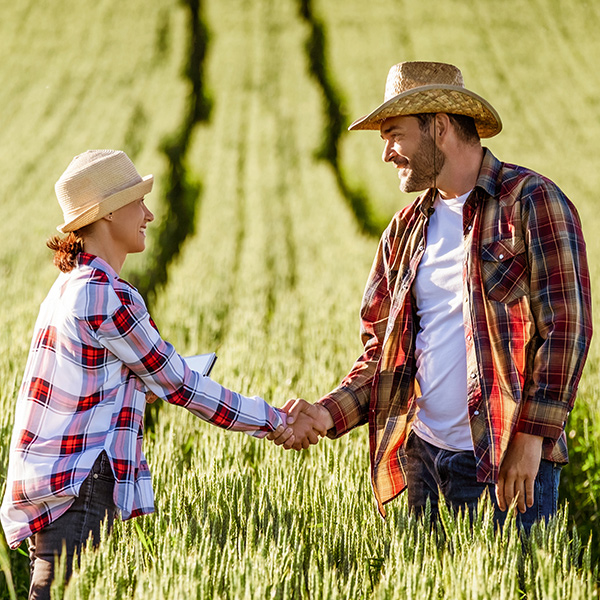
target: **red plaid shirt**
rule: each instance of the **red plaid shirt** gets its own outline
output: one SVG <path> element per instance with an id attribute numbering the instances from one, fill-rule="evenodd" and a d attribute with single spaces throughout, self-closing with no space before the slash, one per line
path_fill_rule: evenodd
<path id="1" fill-rule="evenodd" d="M 486 149 L 475 188 L 463 207 L 464 269 L 464 328 L 467 353 L 468 395 L 466 399 L 479 481 L 496 483 L 500 465 L 512 436 L 519 431 L 543 437 L 543 458 L 564 464 L 568 459 L 564 427 L 573 404 L 592 335 L 590 284 L 584 242 L 577 210 L 553 182 L 527 169 L 500 162 Z M 381 513 L 385 514 L 383 504 L 397 496 L 406 486 L 403 447 L 416 408 L 415 343 L 418 327 L 415 303 L 411 291 L 418 265 L 425 249 L 428 214 L 434 199 L 431 189 L 395 216 L 382 236 L 366 287 L 361 310 L 361 330 L 364 352 L 339 387 L 320 400 L 331 412 L 335 425 L 328 435 L 337 438 L 360 424 L 369 423 L 372 485 Z"/>
<path id="2" fill-rule="evenodd" d="M 244 397 L 191 370 L 170 344 L 161 339 L 138 292 L 126 282 L 102 259 L 86 254 L 79 254 L 77 269 L 59 276 L 40 309 L 22 385 L 17 401 L 5 495 L 0 516 L 8 543 L 13 547 L 57 518 L 69 508 L 99 454 L 106 450 L 116 479 L 114 499 L 124 519 L 153 511 L 153 495 L 150 473 L 141 448 L 146 391 L 150 390 L 168 402 L 184 407 L 200 418 L 220 427 L 245 432 L 261 438 L 282 423 L 282 413 L 259 398 Z"/>

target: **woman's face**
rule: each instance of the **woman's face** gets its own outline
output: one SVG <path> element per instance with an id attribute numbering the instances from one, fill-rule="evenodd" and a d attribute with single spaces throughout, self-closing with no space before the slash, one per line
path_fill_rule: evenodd
<path id="1" fill-rule="evenodd" d="M 145 248 L 147 223 L 152 221 L 154 217 L 153 213 L 147 208 L 143 197 L 126 205 L 112 213 L 112 225 L 111 229 L 112 233 L 113 241 L 125 254 L 142 252 Z"/>

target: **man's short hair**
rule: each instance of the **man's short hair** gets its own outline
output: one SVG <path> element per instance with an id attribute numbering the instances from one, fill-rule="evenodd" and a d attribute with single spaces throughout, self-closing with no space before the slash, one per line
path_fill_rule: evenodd
<path id="1" fill-rule="evenodd" d="M 448 116 L 454 127 L 459 138 L 464 142 L 472 144 L 480 142 L 480 137 L 477 131 L 473 117 L 448 113 Z M 431 123 L 435 113 L 419 113 L 419 114 L 412 115 L 419 120 L 419 126 L 422 131 L 427 131 Z"/>

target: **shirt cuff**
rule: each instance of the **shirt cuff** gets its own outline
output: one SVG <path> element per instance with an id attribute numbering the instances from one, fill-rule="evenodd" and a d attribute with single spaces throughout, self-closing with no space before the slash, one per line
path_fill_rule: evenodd
<path id="1" fill-rule="evenodd" d="M 328 410 L 332 417 L 334 425 L 327 433 L 327 437 L 334 439 L 340 436 L 347 432 L 346 419 L 344 413 L 338 401 L 330 395 L 328 395 L 315 402 L 322 405 Z"/>
<path id="2" fill-rule="evenodd" d="M 529 398 L 524 404 L 517 425 L 517 431 L 549 439 L 555 442 L 557 441 L 565 429 L 567 419 L 570 411 L 568 406 L 563 402 L 556 402 L 537 395 Z"/>
<path id="3" fill-rule="evenodd" d="M 275 431 L 280 425 L 287 427 L 287 413 L 286 413 L 280 409 L 271 406 L 269 410 L 272 410 L 272 416 L 276 417 L 273 421 L 272 425 L 272 429 L 268 430 L 263 428 L 253 431 L 247 431 L 246 433 L 256 438 L 261 439 L 267 436 L 271 431 Z"/>
<path id="4" fill-rule="evenodd" d="M 276 410 L 279 415 L 281 419 L 281 426 L 282 424 L 284 428 L 287 427 L 287 413 L 284 411 L 280 409 L 276 409 Z"/>

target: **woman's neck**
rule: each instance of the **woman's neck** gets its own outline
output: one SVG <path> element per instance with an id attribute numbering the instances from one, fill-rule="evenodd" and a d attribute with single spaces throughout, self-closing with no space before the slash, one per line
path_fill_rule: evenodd
<path id="1" fill-rule="evenodd" d="M 83 236 L 83 248 L 85 252 L 99 257 L 109 264 L 119 275 L 125 261 L 127 254 L 119 249 L 110 238 L 109 232 L 102 225 L 99 221 L 97 226 L 90 232 Z"/>

